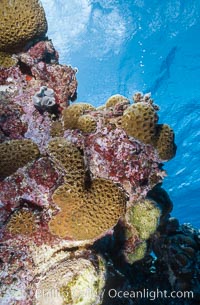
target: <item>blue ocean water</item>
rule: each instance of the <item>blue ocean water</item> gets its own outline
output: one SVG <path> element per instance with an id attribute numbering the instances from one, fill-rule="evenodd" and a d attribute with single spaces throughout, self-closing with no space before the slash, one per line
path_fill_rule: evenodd
<path id="1" fill-rule="evenodd" d="M 200 0 L 185 1 L 181 0 L 90 0 L 75 0 L 71 1 L 61 0 L 41 0 L 46 12 L 49 27 L 48 35 L 52 40 L 60 55 L 60 63 L 69 64 L 78 68 L 78 101 L 86 101 L 97 106 L 103 104 L 110 95 L 118 93 L 127 96 L 130 100 L 135 91 L 151 92 L 152 96 L 161 109 L 159 113 L 159 122 L 169 124 L 174 129 L 178 148 L 176 158 L 166 163 L 164 167 L 168 174 L 164 182 L 164 187 L 168 192 L 174 204 L 173 216 L 177 217 L 181 223 L 188 222 L 200 228 L 200 204 L 199 200 L 200 188 L 200 42 Z"/>

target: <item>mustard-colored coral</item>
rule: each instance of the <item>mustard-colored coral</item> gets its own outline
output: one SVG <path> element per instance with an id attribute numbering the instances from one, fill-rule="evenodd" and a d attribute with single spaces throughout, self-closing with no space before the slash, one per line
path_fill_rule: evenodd
<path id="1" fill-rule="evenodd" d="M 121 119 L 121 126 L 129 136 L 131 136 L 145 143 L 146 144 L 151 144 L 156 131 L 156 124 L 158 120 L 158 117 L 156 112 L 154 108 L 151 104 L 144 102 L 140 102 L 133 104 L 126 109 Z"/>
<path id="2" fill-rule="evenodd" d="M 168 160 L 172 159 L 175 155 L 176 151 L 176 146 L 174 142 L 174 134 L 173 130 L 169 125 L 165 124 L 161 124 L 157 125 L 157 131 L 155 139 L 155 146 L 158 152 L 159 156 L 162 160 Z"/>
<path id="3" fill-rule="evenodd" d="M 33 213 L 29 211 L 25 210 L 18 210 L 20 211 L 16 211 L 11 217 L 6 226 L 7 230 L 12 234 L 18 234 L 29 235 L 33 234 L 36 230 L 36 219 Z"/>
<path id="4" fill-rule="evenodd" d="M 131 253 L 127 253 L 126 257 L 126 261 L 127 260 L 129 264 L 133 264 L 133 263 L 142 259 L 145 257 L 147 250 L 147 245 L 146 241 L 141 241 L 143 242 L 138 243 L 135 248 L 135 250 Z"/>
<path id="5" fill-rule="evenodd" d="M 129 102 L 129 100 L 125 97 L 119 94 L 115 94 L 117 95 L 114 95 L 109 98 L 108 99 L 106 102 L 105 107 L 106 105 L 106 109 L 107 108 L 113 107 L 120 103 L 125 102 Z"/>
<path id="6" fill-rule="evenodd" d="M 14 58 L 9 54 L 8 54 L 5 52 L 0 52 L 0 67 L 7 68 L 11 67 L 16 65 L 17 61 L 18 60 Z"/>
<path id="7" fill-rule="evenodd" d="M 92 180 L 90 188 L 77 188 L 72 187 L 68 184 L 63 185 L 56 190 L 53 195 L 53 201 L 61 208 L 61 212 L 50 221 L 49 226 L 51 233 L 63 237 L 69 237 L 76 240 L 84 240 L 96 238 L 103 234 L 115 225 L 120 217 L 124 214 L 126 198 L 123 191 L 111 181 L 100 178 Z"/>
<path id="8" fill-rule="evenodd" d="M 63 136 L 64 132 L 62 124 L 60 121 L 53 121 L 51 125 L 51 128 L 50 133 L 52 137 L 59 137 Z"/>
<path id="9" fill-rule="evenodd" d="M 77 122 L 80 116 L 84 114 L 85 114 L 86 111 L 92 111 L 96 109 L 91 105 L 87 103 L 77 103 L 79 104 L 75 104 L 71 105 L 63 110 L 63 118 L 64 128 L 67 129 L 73 129 L 77 128 Z"/>
<path id="10" fill-rule="evenodd" d="M 131 207 L 126 216 L 129 223 L 135 227 L 138 232 L 141 239 L 146 240 L 155 232 L 159 224 L 159 222 L 161 215 L 161 211 L 155 202 L 151 200 L 147 199 L 146 200 L 139 202 L 136 203 Z"/>
<path id="11" fill-rule="evenodd" d="M 13 0 L 9 1 L 5 0 L 0 0 L 0 18 L 1 22 L 0 41 L 0 50 L 8 52 L 16 52 L 22 50 L 22 48 L 30 42 L 37 38 L 44 37 L 47 31 L 47 23 L 44 10 L 38 0 Z"/>
<path id="12" fill-rule="evenodd" d="M 95 131 L 97 126 L 97 124 L 96 120 L 92 116 L 88 114 L 89 115 L 84 115 L 80 116 L 77 122 L 76 127 L 85 133 L 90 133 Z"/>
<path id="13" fill-rule="evenodd" d="M 75 184 L 79 183 L 83 184 L 85 179 L 84 162 L 83 156 L 82 156 L 80 151 L 79 150 L 75 145 L 70 142 L 69 142 L 62 138 L 55 138 L 49 142 L 47 151 L 49 155 L 52 159 L 55 164 L 65 171 L 65 179 L 66 179 L 68 183 Z"/>
<path id="14" fill-rule="evenodd" d="M 24 140 L 13 140 L 0 144 L 0 179 L 3 179 L 8 176 L 14 173 L 18 168 L 22 167 L 39 156 L 39 150 L 36 144 L 30 140 L 26 139 L 22 139 Z"/>

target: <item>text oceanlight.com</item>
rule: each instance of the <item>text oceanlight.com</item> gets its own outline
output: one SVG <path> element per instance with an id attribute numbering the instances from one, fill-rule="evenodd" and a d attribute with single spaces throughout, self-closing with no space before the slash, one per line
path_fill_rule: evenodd
<path id="1" fill-rule="evenodd" d="M 137 290 L 123 291 L 118 291 L 114 289 L 110 289 L 108 292 L 108 296 L 112 299 L 117 298 L 122 298 L 143 299 L 141 298 L 148 299 L 154 301 L 155 299 L 164 298 L 168 298 L 177 299 L 175 298 L 182 299 L 191 299 L 195 296 L 194 295 L 193 291 L 172 291 L 162 290 L 162 291 L 158 289 L 154 290 L 145 289 L 136 291 Z"/>

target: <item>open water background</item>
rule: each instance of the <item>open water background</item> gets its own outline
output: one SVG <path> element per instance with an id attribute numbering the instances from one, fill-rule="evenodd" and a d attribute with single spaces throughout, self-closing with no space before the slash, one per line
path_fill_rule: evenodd
<path id="1" fill-rule="evenodd" d="M 103 104 L 109 96 L 118 93 L 131 99 L 134 92 L 141 91 L 145 93 L 150 92 L 156 103 L 160 106 L 159 117 L 159 122 L 169 124 L 174 129 L 178 148 L 176 157 L 164 165 L 168 175 L 164 182 L 164 187 L 168 192 L 174 204 L 173 216 L 178 217 L 181 223 L 188 222 L 200 228 L 200 108 L 200 0 L 102 0 L 98 1 L 92 0 L 41 0 L 45 9 L 49 27 L 48 33 L 60 55 L 60 63 L 71 65 L 79 70 L 77 77 L 79 82 L 78 91 L 78 101 L 90 102 L 96 106 Z"/>

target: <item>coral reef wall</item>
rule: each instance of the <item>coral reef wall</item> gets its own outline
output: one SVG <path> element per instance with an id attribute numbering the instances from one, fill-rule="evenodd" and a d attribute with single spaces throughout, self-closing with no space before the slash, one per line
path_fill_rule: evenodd
<path id="1" fill-rule="evenodd" d="M 161 186 L 166 173 L 163 168 L 164 163 L 175 156 L 176 148 L 172 127 L 159 122 L 158 112 L 159 108 L 149 94 L 136 93 L 132 101 L 118 94 L 110 97 L 97 108 L 87 103 L 72 103 L 77 97 L 76 69 L 69 66 L 59 64 L 59 56 L 50 39 L 46 37 L 47 23 L 40 1 L 23 1 L 11 1 L 5 5 L 5 1 L 1 1 L 2 28 L 0 40 L 0 224 L 1 304 L 19 304 L 23 305 L 36 304 L 49 304 L 50 298 L 54 305 L 64 304 L 83 305 L 106 304 L 106 292 L 112 275 L 117 279 L 118 270 L 125 276 L 136 268 L 142 284 L 143 277 L 148 268 L 150 278 L 153 261 L 151 254 L 152 249 L 158 257 L 156 264 L 158 276 L 162 270 L 163 262 L 167 261 L 165 272 L 167 283 L 173 287 L 184 286 L 189 279 L 189 286 L 198 287 L 199 281 L 193 281 L 194 277 L 199 275 L 195 268 L 198 263 L 199 245 L 196 231 L 186 226 L 180 227 L 169 215 L 172 209 L 172 202 Z M 186 276 L 180 277 L 180 268 L 183 264 Z M 180 243 L 184 243 L 188 246 L 183 250 Z M 120 281 L 122 287 L 129 282 Z M 170 236 L 171 229 L 174 235 Z M 174 254 L 176 248 L 178 253 Z"/>

